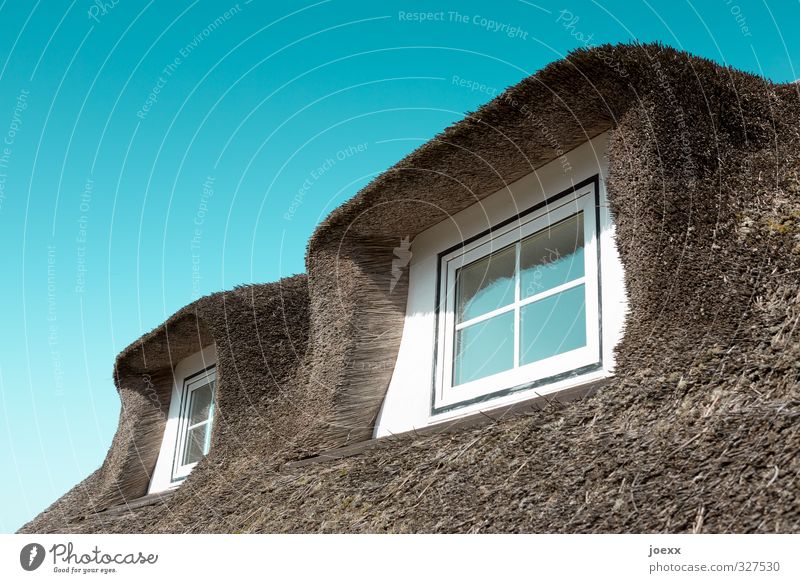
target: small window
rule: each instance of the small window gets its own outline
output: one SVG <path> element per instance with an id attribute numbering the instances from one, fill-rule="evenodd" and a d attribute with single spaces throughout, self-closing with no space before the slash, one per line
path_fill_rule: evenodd
<path id="1" fill-rule="evenodd" d="M 211 367 L 184 379 L 182 392 L 176 456 L 174 461 L 173 478 L 178 479 L 186 476 L 191 470 L 209 451 L 214 410 L 215 367 Z"/>
<path id="2" fill-rule="evenodd" d="M 177 362 L 172 373 L 173 381 L 168 414 L 158 458 L 150 482 L 148 493 L 154 493 L 164 491 L 179 486 L 201 459 L 209 453 L 215 413 L 217 369 L 216 349 L 213 344 Z"/>
<path id="3" fill-rule="evenodd" d="M 591 188 L 527 216 L 523 220 L 472 241 L 442 257 L 440 266 L 441 290 L 434 406 L 435 413 L 550 383 L 600 367 L 599 256 L 597 228 L 598 207 L 595 188 Z"/>

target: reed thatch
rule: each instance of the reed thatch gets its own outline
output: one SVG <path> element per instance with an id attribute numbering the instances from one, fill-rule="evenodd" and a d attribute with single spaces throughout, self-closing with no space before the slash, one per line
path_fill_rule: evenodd
<path id="1" fill-rule="evenodd" d="M 214 457 L 202 463 L 216 464 L 216 458 L 268 458 L 274 449 L 290 450 L 294 441 L 305 432 L 315 413 L 312 393 L 291 391 L 300 385 L 294 380 L 305 358 L 308 336 L 308 301 L 306 276 L 296 276 L 271 284 L 246 286 L 201 298 L 177 312 L 163 324 L 126 348 L 117 358 L 114 377 L 122 404 L 119 426 L 106 459 L 101 467 L 40 515 L 32 524 L 64 524 L 142 498 L 146 494 L 162 440 L 171 397 L 174 367 L 177 362 L 214 342 L 217 348 L 216 412 L 211 445 Z M 193 486 L 190 481 L 181 487 L 189 491 Z"/>
<path id="2" fill-rule="evenodd" d="M 800 96 L 797 84 L 781 85 L 658 45 L 626 45 L 576 51 L 525 80 L 414 152 L 337 210 L 314 233 L 307 252 L 308 277 L 221 294 L 188 307 L 120 356 L 116 378 L 123 404 L 120 427 L 104 466 L 23 529 L 27 532 L 701 532 L 796 532 L 800 530 L 800 167 Z M 322 450 L 368 439 L 396 358 L 405 307 L 406 281 L 393 282 L 392 255 L 398 244 L 604 131 L 610 131 L 608 193 L 615 219 L 630 309 L 613 379 L 592 397 L 462 431 L 386 439 L 336 461 L 300 464 L 292 462 Z M 220 348 L 219 409 L 223 418 L 215 429 L 211 452 L 174 494 L 99 513 L 104 506 L 141 496 L 152 462 L 153 441 L 158 441 L 158 424 L 137 380 L 146 365 L 168 377 L 172 354 L 188 354 L 212 337 Z"/>

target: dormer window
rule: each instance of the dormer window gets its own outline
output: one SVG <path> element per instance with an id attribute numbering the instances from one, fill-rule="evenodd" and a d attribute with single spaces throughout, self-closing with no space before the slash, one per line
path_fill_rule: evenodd
<path id="1" fill-rule="evenodd" d="M 439 411 L 552 382 L 564 376 L 601 368 L 600 341 L 597 226 L 599 213 L 595 186 L 591 185 L 531 212 L 521 219 L 477 238 L 442 255 L 440 266 L 440 302 L 435 407 Z"/>
<path id="2" fill-rule="evenodd" d="M 215 346 L 210 346 L 178 362 L 173 371 L 173 386 L 168 418 L 157 463 L 150 483 L 149 494 L 177 487 L 210 450 L 215 410 L 216 362 Z"/>
<path id="3" fill-rule="evenodd" d="M 208 452 L 210 448 L 211 431 L 214 411 L 214 393 L 216 374 L 216 366 L 212 366 L 183 380 L 183 386 L 181 398 L 182 406 L 179 418 L 179 435 L 177 453 L 173 469 L 173 477 L 177 479 L 185 477 L 191 470 Z"/>
<path id="4" fill-rule="evenodd" d="M 615 238 L 615 226 L 605 189 L 607 134 L 602 134 L 569 152 L 571 171 L 567 174 L 557 159 L 415 235 L 410 244 L 406 314 L 396 363 L 374 432 L 375 437 L 392 435 L 494 410 L 539 406 L 554 399 L 574 399 L 596 389 L 614 373 L 614 350 L 621 337 L 627 308 L 624 273 Z"/>

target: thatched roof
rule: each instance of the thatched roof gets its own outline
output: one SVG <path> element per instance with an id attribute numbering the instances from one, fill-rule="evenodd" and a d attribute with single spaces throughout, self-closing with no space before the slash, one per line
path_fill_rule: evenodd
<path id="1" fill-rule="evenodd" d="M 411 154 L 334 212 L 315 232 L 307 252 L 308 277 L 218 294 L 189 306 L 119 356 L 116 379 L 124 406 L 119 429 L 104 466 L 22 530 L 45 532 L 525 531 L 544 532 L 780 532 L 800 530 L 800 178 L 800 98 L 796 84 L 780 85 L 657 45 L 631 45 L 577 51 L 528 78 Z M 630 309 L 613 379 L 593 396 L 480 426 L 370 442 L 335 461 L 300 459 L 368 439 L 397 354 L 405 306 L 405 282 L 390 289 L 392 249 L 402 237 L 415 235 L 603 131 L 610 131 L 608 193 L 615 220 Z M 136 509 L 113 505 L 142 496 L 154 440 L 160 439 L 156 417 L 137 378 L 147 370 L 168 375 L 170 363 L 213 337 L 220 351 L 218 391 L 220 417 L 210 452 L 175 493 L 138 502 Z"/>

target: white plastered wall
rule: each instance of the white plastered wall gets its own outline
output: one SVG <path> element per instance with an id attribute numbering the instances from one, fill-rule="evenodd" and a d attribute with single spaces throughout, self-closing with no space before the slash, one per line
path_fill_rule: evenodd
<path id="1" fill-rule="evenodd" d="M 559 158 L 421 233 L 411 243 L 412 257 L 409 266 L 409 290 L 403 334 L 393 374 L 375 429 L 375 437 L 399 433 L 525 400 L 539 395 L 550 394 L 608 376 L 613 373 L 613 348 L 621 337 L 627 305 L 625 296 L 623 271 L 616 246 L 613 224 L 606 197 L 605 185 L 608 134 L 604 133 L 567 153 L 564 158 Z M 603 326 L 602 331 L 603 369 L 573 377 L 549 385 L 501 397 L 488 402 L 474 404 L 438 415 L 433 415 L 431 406 L 436 330 L 437 276 L 438 254 L 581 182 L 599 174 L 601 270 Z"/>

